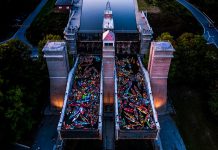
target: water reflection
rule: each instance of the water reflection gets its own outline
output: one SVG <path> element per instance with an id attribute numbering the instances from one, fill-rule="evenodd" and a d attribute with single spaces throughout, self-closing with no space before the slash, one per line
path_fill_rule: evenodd
<path id="1" fill-rule="evenodd" d="M 135 15 L 134 4 L 133 0 L 110 0 L 111 7 L 113 12 L 113 16 L 114 22 L 115 31 L 118 32 L 125 31 L 126 33 L 128 29 L 129 32 L 136 32 L 136 22 Z M 83 3 L 81 21 L 80 32 L 85 32 L 91 30 L 97 32 L 102 32 L 102 26 L 103 20 L 104 10 L 106 6 L 107 0 L 83 0 Z"/>

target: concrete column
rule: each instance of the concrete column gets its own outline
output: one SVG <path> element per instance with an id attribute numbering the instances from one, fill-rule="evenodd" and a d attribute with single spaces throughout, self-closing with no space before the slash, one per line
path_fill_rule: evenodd
<path id="1" fill-rule="evenodd" d="M 43 49 L 44 55 L 44 57 L 46 60 L 49 73 L 50 83 L 50 99 L 51 111 L 59 110 L 62 108 L 64 99 L 64 95 L 66 87 L 67 82 L 67 78 L 69 70 L 69 65 L 68 60 L 66 43 L 64 42 L 56 42 L 48 41 L 44 47 Z"/>
<path id="2" fill-rule="evenodd" d="M 104 105 L 113 105 L 114 103 L 114 75 L 115 55 L 115 51 L 114 47 L 104 47 L 103 50 L 103 65 L 104 85 Z"/>
<path id="3" fill-rule="evenodd" d="M 153 94 L 155 106 L 158 113 L 158 114 L 162 114 L 166 113 L 167 97 L 167 81 L 169 69 L 171 62 L 172 57 L 173 59 L 173 52 L 175 51 L 170 42 L 152 42 L 151 45 L 150 49 L 150 53 L 148 67 L 148 71 L 150 76 L 152 92 Z"/>
<path id="4" fill-rule="evenodd" d="M 140 54 L 143 55 L 147 54 L 149 49 L 150 44 L 153 37 L 152 34 L 148 35 L 143 35 L 142 32 L 140 36 L 141 36 L 140 50 Z"/>
<path id="5" fill-rule="evenodd" d="M 69 49 L 69 53 L 73 55 L 76 55 L 77 53 L 77 43 L 76 45 L 77 37 L 77 32 L 74 30 L 70 31 L 72 30 L 65 29 L 64 34 L 66 35 L 64 37 L 67 43 L 67 45 Z"/>
<path id="6" fill-rule="evenodd" d="M 103 60 L 103 68 L 104 84 L 104 106 L 109 105 L 113 105 L 114 103 L 114 77 L 115 59 L 115 50 L 114 46 L 115 40 L 115 36 L 113 32 L 108 30 L 104 32 L 102 37 L 103 43 L 102 58 L 103 56 L 102 62 Z M 106 45 L 104 44 L 107 43 Z"/>

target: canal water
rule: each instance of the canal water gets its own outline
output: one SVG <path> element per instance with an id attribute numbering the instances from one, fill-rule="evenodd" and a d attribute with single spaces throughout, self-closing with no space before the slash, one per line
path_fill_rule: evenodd
<path id="1" fill-rule="evenodd" d="M 136 33 L 137 31 L 136 21 L 135 14 L 135 9 L 133 0 L 109 0 L 113 14 L 115 32 Z M 81 23 L 79 32 L 81 33 L 94 32 L 102 32 L 102 28 L 104 13 L 105 7 L 106 9 L 106 4 L 108 0 L 83 0 L 82 12 L 81 17 Z"/>

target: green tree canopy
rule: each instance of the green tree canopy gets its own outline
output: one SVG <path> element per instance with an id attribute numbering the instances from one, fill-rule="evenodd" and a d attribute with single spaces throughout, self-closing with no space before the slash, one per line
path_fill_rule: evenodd
<path id="1" fill-rule="evenodd" d="M 156 40 L 159 41 L 167 41 L 171 42 L 174 47 L 175 45 L 174 37 L 172 35 L 171 36 L 169 32 L 165 32 L 163 33 L 159 36 L 158 36 Z"/>
<path id="2" fill-rule="evenodd" d="M 210 93 L 209 91 L 210 97 L 209 104 L 211 112 L 218 118 L 218 81 L 217 79 L 216 86 L 217 87 L 213 87 L 210 89 Z"/>
<path id="3" fill-rule="evenodd" d="M 43 106 L 47 102 L 49 86 L 48 88 L 48 75 L 47 71 L 42 67 L 42 63 L 38 61 L 33 61 L 30 56 L 31 52 L 27 46 L 18 40 L 12 40 L 8 42 L 0 45 L 0 116 L 1 120 L 0 129 L 3 132 L 0 136 L 0 141 L 5 141 L 4 143 L 16 141 L 25 136 L 32 128 L 35 123 L 39 120 L 41 115 L 40 113 Z"/>
<path id="4" fill-rule="evenodd" d="M 170 70 L 169 79 L 171 85 L 187 85 L 192 87 L 201 88 L 207 96 L 207 101 L 210 107 L 209 107 L 211 111 L 214 115 L 218 117 L 218 100 L 217 96 L 218 78 L 218 53 L 217 48 L 211 45 L 207 45 L 205 39 L 200 35 L 195 35 L 191 33 L 184 33 L 180 36 L 179 36 L 175 43 L 175 47 L 176 51 L 175 51 Z M 171 37 L 167 34 L 166 34 L 159 37 L 159 39 L 170 39 Z"/>
<path id="5" fill-rule="evenodd" d="M 176 40 L 176 44 L 175 48 L 176 50 L 174 54 L 175 57 L 174 57 L 172 65 L 172 72 L 175 76 L 175 80 L 179 80 L 183 82 L 180 83 L 188 83 L 191 85 L 198 85 L 202 83 L 203 83 L 202 79 L 204 75 L 204 71 L 207 64 L 203 63 L 207 60 L 205 56 L 206 56 L 206 50 L 208 49 L 205 41 L 202 36 L 198 35 L 195 35 L 191 33 L 184 33 Z"/>

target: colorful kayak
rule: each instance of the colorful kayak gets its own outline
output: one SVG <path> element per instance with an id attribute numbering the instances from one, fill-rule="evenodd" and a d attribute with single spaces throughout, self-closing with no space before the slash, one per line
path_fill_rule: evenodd
<path id="1" fill-rule="evenodd" d="M 145 80 L 139 66 L 139 63 L 136 56 L 118 56 L 116 60 L 116 67 L 118 79 L 118 111 L 120 120 L 120 125 L 121 129 L 125 129 L 129 130 L 133 129 L 137 130 L 144 129 L 155 129 L 155 125 L 150 101 L 147 95 L 148 95 L 145 83 Z"/>
<path id="2" fill-rule="evenodd" d="M 79 59 L 78 67 L 77 68 L 73 82 L 71 93 L 69 93 L 69 95 L 67 103 L 67 108 L 65 113 L 64 122 L 62 128 L 68 130 L 82 129 L 86 129 L 97 128 L 98 119 L 99 105 L 100 82 L 101 64 L 101 57 L 97 56 L 81 56 Z"/>

